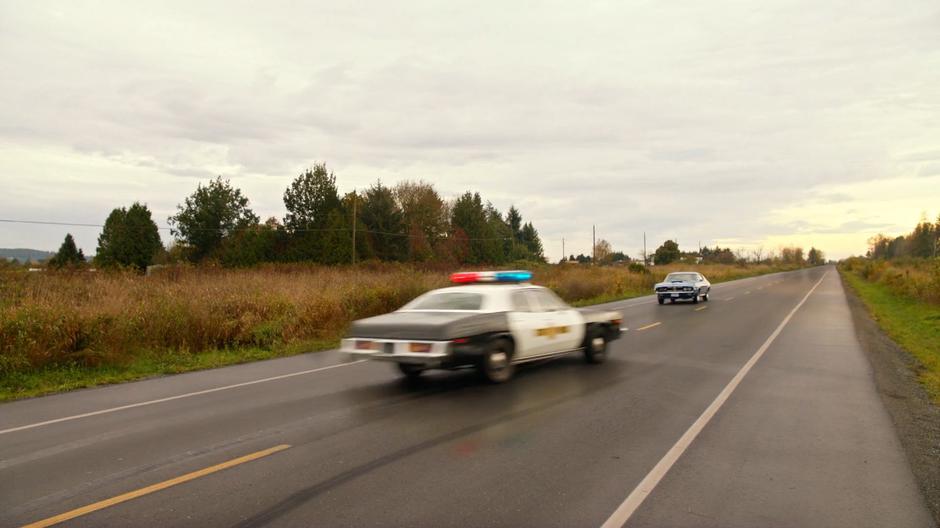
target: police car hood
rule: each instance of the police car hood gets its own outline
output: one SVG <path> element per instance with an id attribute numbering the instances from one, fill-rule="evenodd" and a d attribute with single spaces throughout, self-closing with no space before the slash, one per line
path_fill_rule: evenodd
<path id="1" fill-rule="evenodd" d="M 464 311 L 397 311 L 391 313 L 359 320 L 352 323 L 346 337 L 352 337 L 417 340 L 449 340 L 492 332 L 508 331 L 508 320 L 506 312 L 487 313 Z"/>

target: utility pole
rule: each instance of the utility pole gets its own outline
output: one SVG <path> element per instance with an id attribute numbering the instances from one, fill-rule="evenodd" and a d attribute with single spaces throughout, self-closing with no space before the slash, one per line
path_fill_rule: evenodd
<path id="1" fill-rule="evenodd" d="M 355 189 L 353 192 L 353 206 L 352 239 L 352 264 L 355 265 L 356 263 L 356 243 L 357 211 L 357 195 Z"/>
<path id="2" fill-rule="evenodd" d="M 596 265 L 596 225 L 592 225 L 592 265 Z"/>
<path id="3" fill-rule="evenodd" d="M 562 259 L 563 261 L 567 258 L 565 250 L 565 239 L 563 236 L 562 241 L 562 254 L 563 252 Z"/>
<path id="4" fill-rule="evenodd" d="M 643 250 L 644 266 L 648 266 L 649 265 L 647 253 L 646 237 L 646 233 L 644 231 L 643 234 Z"/>

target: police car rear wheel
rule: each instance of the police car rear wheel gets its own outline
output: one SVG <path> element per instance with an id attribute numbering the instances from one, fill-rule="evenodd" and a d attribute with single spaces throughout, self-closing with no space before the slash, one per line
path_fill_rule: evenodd
<path id="1" fill-rule="evenodd" d="M 414 379 L 419 378 L 425 369 L 419 365 L 410 364 L 404 363 L 397 363 L 398 370 L 409 379 Z"/>
<path id="2" fill-rule="evenodd" d="M 513 376 L 515 366 L 511 362 L 511 345 L 504 339 L 500 339 L 495 341 L 485 355 L 480 366 L 480 372 L 486 380 L 492 383 L 502 383 L 507 381 Z"/>
<path id="3" fill-rule="evenodd" d="M 605 361 L 607 352 L 607 338 L 602 328 L 593 328 L 589 333 L 585 341 L 584 352 L 585 361 L 592 364 L 598 364 Z"/>

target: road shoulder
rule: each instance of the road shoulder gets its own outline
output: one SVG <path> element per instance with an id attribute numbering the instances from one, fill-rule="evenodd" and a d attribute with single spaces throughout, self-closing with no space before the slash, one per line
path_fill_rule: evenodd
<path id="1" fill-rule="evenodd" d="M 843 285 L 850 308 L 857 337 L 871 365 L 877 392 L 893 422 L 918 484 L 936 522 L 940 527 L 940 463 L 940 408 L 932 404 L 924 388 L 918 383 L 916 374 L 917 360 L 887 336 L 870 314 L 862 301 L 850 286 L 843 281 Z"/>

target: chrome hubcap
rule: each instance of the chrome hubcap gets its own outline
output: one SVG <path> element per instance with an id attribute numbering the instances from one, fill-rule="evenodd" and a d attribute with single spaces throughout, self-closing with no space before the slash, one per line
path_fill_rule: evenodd
<path id="1" fill-rule="evenodd" d="M 604 339 L 601 337 L 596 337 L 592 339 L 592 347 L 595 352 L 598 352 L 602 350 L 604 346 Z"/>
<path id="2" fill-rule="evenodd" d="M 493 369 L 500 370 L 506 367 L 507 362 L 508 358 L 505 352 L 495 352 L 490 355 L 490 365 Z"/>

